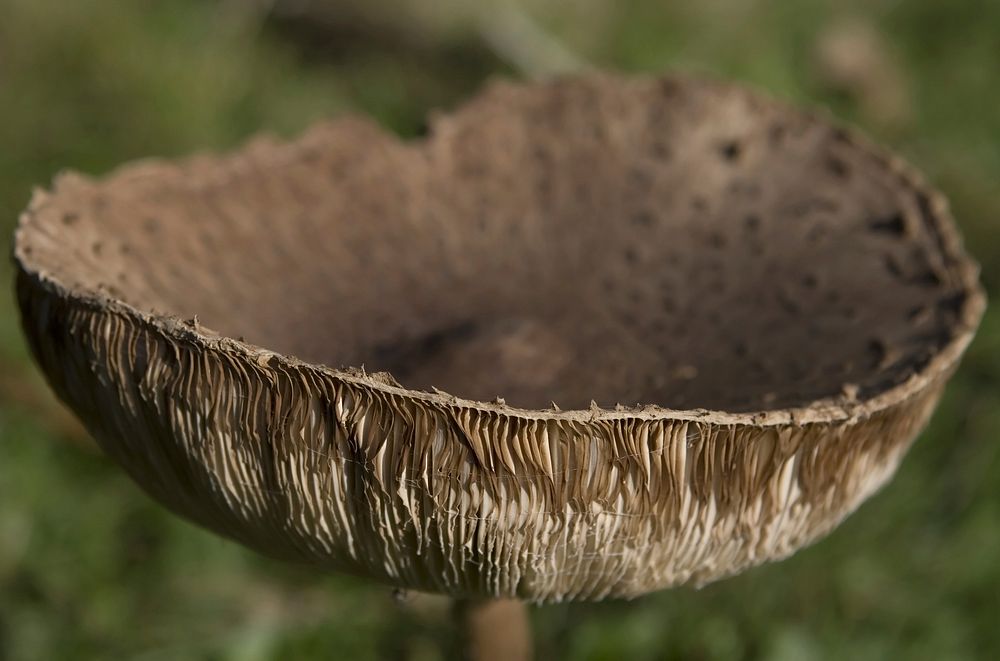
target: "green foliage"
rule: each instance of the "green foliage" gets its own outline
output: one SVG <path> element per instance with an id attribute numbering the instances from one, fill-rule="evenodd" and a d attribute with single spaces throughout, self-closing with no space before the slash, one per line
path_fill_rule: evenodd
<path id="1" fill-rule="evenodd" d="M 7 286 L 0 298 L 0 659 L 186 659 L 439 658 L 450 625 L 441 603 L 403 609 L 379 585 L 271 562 L 176 519 L 148 500 L 121 471 L 86 446 L 62 419 L 26 357 Z M 298 20 L 266 18 L 253 2 L 0 0 L 0 234 L 5 242 L 34 185 L 44 185 L 63 167 L 99 174 L 130 158 L 231 147 L 257 129 L 292 134 L 319 118 L 349 111 L 366 112 L 405 135 L 417 132 L 427 111 L 454 103 L 502 68 L 504 57 L 491 52 L 473 26 L 427 34 L 390 17 L 334 28 L 333 37 Z M 656 594 L 636 601 L 550 607 L 534 611 L 540 657 L 596 659 L 983 659 L 1000 656 L 1000 562 L 1000 443 L 1000 312 L 993 308 L 937 415 L 890 485 L 826 540 L 788 560 L 697 591 L 686 589 Z M 986 0 L 838 2 L 831 0 L 675 3 L 599 0 L 580 3 L 534 0 L 524 6 L 571 49 L 596 64 L 632 70 L 657 70 L 679 66 L 740 78 L 800 102 L 825 105 L 911 157 L 948 194 L 989 288 L 1000 285 L 1000 88 L 995 82 L 1000 66 L 1000 4 Z M 826 30 L 846 20 L 873 28 L 890 59 L 889 74 L 905 95 L 906 107 L 886 115 L 861 92 L 831 83 L 815 53 Z"/>

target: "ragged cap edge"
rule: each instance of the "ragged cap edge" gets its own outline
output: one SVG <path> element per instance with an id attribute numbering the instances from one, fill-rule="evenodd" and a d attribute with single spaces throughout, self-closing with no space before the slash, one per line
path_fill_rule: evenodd
<path id="1" fill-rule="evenodd" d="M 57 176 L 50 191 L 36 189 L 27 210 L 20 216 L 13 244 L 13 259 L 19 271 L 36 282 L 38 287 L 90 309 L 122 315 L 173 338 L 261 365 L 273 361 L 284 367 L 306 367 L 351 384 L 455 409 L 476 409 L 520 418 L 577 421 L 622 420 L 684 420 L 717 424 L 767 426 L 793 424 L 855 422 L 901 402 L 918 393 L 938 375 L 953 369 L 973 338 L 986 307 L 986 294 L 979 282 L 979 267 L 966 252 L 945 197 L 927 184 L 923 176 L 907 162 L 870 141 L 856 129 L 836 125 L 844 142 L 872 159 L 897 177 L 904 188 L 926 201 L 941 252 L 951 261 L 950 269 L 960 284 L 964 299 L 949 341 L 917 372 L 904 381 L 866 399 L 858 400 L 840 395 L 817 400 L 807 406 L 739 413 L 699 408 L 678 410 L 651 404 L 633 407 L 602 408 L 594 404 L 588 409 L 528 409 L 511 406 L 501 400 L 489 402 L 471 400 L 435 389 L 433 393 L 393 385 L 394 379 L 372 378 L 361 368 L 338 369 L 302 361 L 250 343 L 209 333 L 185 323 L 179 317 L 142 311 L 123 301 L 91 289 L 75 290 L 34 265 L 25 251 L 23 236 L 53 198 L 78 186 L 95 186 L 124 179 L 160 176 L 190 177 L 189 168 L 209 169 L 238 161 L 249 154 L 268 155 L 280 151 L 286 155 L 296 147 L 307 143 L 312 135 L 346 123 L 371 135 L 373 140 L 415 146 L 434 140 L 435 130 L 492 99 L 519 89 L 541 89 L 553 82 L 522 83 L 495 79 L 478 95 L 450 114 L 436 116 L 429 136 L 405 143 L 362 117 L 348 116 L 319 124 L 305 131 L 297 140 L 282 141 L 266 133 L 250 139 L 242 147 L 223 154 L 199 154 L 175 163 L 151 158 L 123 166 L 100 180 L 70 171 Z M 832 125 L 824 110 L 801 111 L 756 90 L 698 77 L 675 74 L 664 76 L 632 76 L 632 80 L 653 79 L 734 90 L 759 103 L 769 104 L 799 115 L 814 124 Z M 586 78 L 621 79 L 609 73 L 589 73 Z M 572 82 L 583 77 L 570 76 L 559 80 Z"/>

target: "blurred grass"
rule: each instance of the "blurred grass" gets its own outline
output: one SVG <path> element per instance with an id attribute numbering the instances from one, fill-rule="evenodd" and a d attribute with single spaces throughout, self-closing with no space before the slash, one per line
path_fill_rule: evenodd
<path id="1" fill-rule="evenodd" d="M 0 227 L 5 251 L 12 226 L 33 185 L 44 185 L 63 167 L 99 174 L 129 158 L 231 147 L 257 129 L 292 135 L 317 118 L 352 111 L 368 113 L 406 136 L 418 131 L 426 111 L 455 104 L 496 72 L 511 74 L 505 54 L 490 50 L 474 20 L 460 20 L 458 0 L 428 12 L 427 3 L 342 1 L 319 22 L 299 15 L 259 12 L 253 2 L 0 0 Z M 439 658 L 450 627 L 439 601 L 400 608 L 383 588 L 350 577 L 322 576 L 269 561 L 169 516 L 140 493 L 117 468 L 91 450 L 45 389 L 26 357 L 7 286 L 0 297 L 0 659 L 186 659 Z M 934 420 L 889 486 L 826 540 L 788 560 L 700 590 L 667 591 L 631 602 L 548 607 L 534 611 L 540 658 L 622 659 L 988 659 L 1000 656 L 1000 562 L 1000 313 L 992 309 Z M 1000 2 L 704 0 L 700 2 L 525 0 L 525 10 L 573 51 L 599 66 L 655 71 L 678 66 L 738 78 L 799 102 L 823 105 L 907 155 L 947 192 L 989 289 L 1000 286 L 1000 40 Z M 866 71 L 884 71 L 874 83 L 850 79 L 821 45 L 846 43 L 848 52 L 875 49 Z M 882 104 L 877 95 L 892 87 L 906 105 Z M 11 270 L 5 261 L 0 278 L 9 282 Z"/>

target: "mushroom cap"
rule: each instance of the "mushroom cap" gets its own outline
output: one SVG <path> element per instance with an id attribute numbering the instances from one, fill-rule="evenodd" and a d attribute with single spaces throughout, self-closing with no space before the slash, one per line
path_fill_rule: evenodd
<path id="1" fill-rule="evenodd" d="M 368 576 L 403 587 L 466 596 L 512 596 L 537 601 L 628 597 L 683 583 L 701 584 L 790 553 L 825 534 L 887 480 L 930 415 L 986 305 L 975 265 L 964 252 L 943 198 L 905 164 L 845 129 L 732 84 L 679 77 L 590 75 L 544 83 L 495 83 L 454 113 L 433 118 L 429 136 L 406 143 L 355 117 L 320 124 L 292 143 L 260 137 L 233 154 L 131 164 L 98 181 L 68 173 L 35 197 L 16 231 L 17 290 L 26 336 L 52 387 L 139 485 L 177 513 L 269 555 Z"/>

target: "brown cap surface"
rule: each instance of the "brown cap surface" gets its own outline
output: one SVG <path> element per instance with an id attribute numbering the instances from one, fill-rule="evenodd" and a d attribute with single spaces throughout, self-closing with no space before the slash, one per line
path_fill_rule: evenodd
<path id="1" fill-rule="evenodd" d="M 360 119 L 321 124 L 290 144 L 262 137 L 234 154 L 129 165 L 100 181 L 67 174 L 33 200 L 17 231 L 18 292 L 27 336 L 53 387 L 139 483 L 173 510 L 262 551 L 420 589 L 456 594 L 552 600 L 629 596 L 685 582 L 705 582 L 789 553 L 827 531 L 887 479 L 928 416 L 971 336 L 985 305 L 975 266 L 962 249 L 944 200 L 905 165 L 848 131 L 733 85 L 677 77 L 631 78 L 599 74 L 543 84 L 496 83 L 453 114 L 437 118 L 427 139 L 404 143 Z"/>

